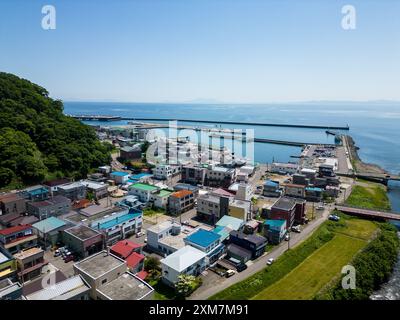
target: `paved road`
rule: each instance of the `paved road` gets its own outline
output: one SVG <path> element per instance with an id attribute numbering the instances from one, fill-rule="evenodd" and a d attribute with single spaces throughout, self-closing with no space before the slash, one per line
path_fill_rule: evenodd
<path id="1" fill-rule="evenodd" d="M 304 227 L 302 232 L 298 234 L 296 233 L 291 233 L 291 239 L 289 243 L 284 241 L 270 252 L 265 254 L 256 260 L 244 271 L 224 280 L 222 283 L 216 283 L 213 286 L 201 287 L 194 292 L 189 298 L 189 300 L 204 300 L 234 284 L 245 279 L 266 267 L 266 263 L 269 258 L 277 259 L 280 256 L 288 249 L 288 244 L 292 248 L 310 236 L 327 218 L 330 212 L 333 208 L 333 206 L 329 206 L 324 210 L 320 216 Z"/>

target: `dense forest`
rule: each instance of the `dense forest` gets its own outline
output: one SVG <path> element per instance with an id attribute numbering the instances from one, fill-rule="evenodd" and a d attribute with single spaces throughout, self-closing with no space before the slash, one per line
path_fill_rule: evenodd
<path id="1" fill-rule="evenodd" d="M 46 89 L 14 75 L 0 72 L 0 188 L 7 187 L 17 187 L 28 184 L 36 183 L 46 179 L 65 176 L 75 178 L 85 177 L 93 168 L 110 162 L 110 155 L 111 145 L 102 143 L 97 139 L 94 129 L 78 121 L 63 114 L 63 105 L 61 101 L 51 99 Z"/>

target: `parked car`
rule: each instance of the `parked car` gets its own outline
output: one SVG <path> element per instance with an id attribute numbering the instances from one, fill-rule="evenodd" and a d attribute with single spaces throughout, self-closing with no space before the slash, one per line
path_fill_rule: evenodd
<path id="1" fill-rule="evenodd" d="M 275 261 L 273 260 L 275 259 L 271 258 L 267 260 L 267 265 L 273 265 L 271 264 Z"/>
<path id="2" fill-rule="evenodd" d="M 336 215 L 332 214 L 330 215 L 329 215 L 328 219 L 332 221 L 335 221 L 336 222 L 340 220 L 340 217 Z"/>
<path id="3" fill-rule="evenodd" d="M 139 238 L 143 236 L 145 234 L 143 232 L 139 232 L 136 234 L 136 238 Z"/>
<path id="4" fill-rule="evenodd" d="M 235 273 L 235 271 L 231 269 L 230 269 L 226 271 L 225 275 L 227 278 L 233 276 Z"/>
<path id="5" fill-rule="evenodd" d="M 290 240 L 290 236 L 291 235 L 287 234 L 285 236 L 285 241 L 289 241 Z"/>
<path id="6" fill-rule="evenodd" d="M 236 268 L 238 272 L 241 272 L 247 269 L 247 265 L 245 263 L 241 263 L 237 265 Z"/>
<path id="7" fill-rule="evenodd" d="M 147 243 L 147 238 L 148 237 L 144 238 L 144 243 Z"/>
<path id="8" fill-rule="evenodd" d="M 75 258 L 72 254 L 70 255 L 68 255 L 64 260 L 65 263 L 67 263 L 74 260 Z"/>
<path id="9" fill-rule="evenodd" d="M 55 257 L 59 257 L 61 254 L 61 252 L 58 248 L 56 251 L 55 249 L 54 256 Z"/>
<path id="10" fill-rule="evenodd" d="M 298 226 L 293 226 L 291 229 L 293 232 L 300 233 L 301 231 L 299 224 Z"/>

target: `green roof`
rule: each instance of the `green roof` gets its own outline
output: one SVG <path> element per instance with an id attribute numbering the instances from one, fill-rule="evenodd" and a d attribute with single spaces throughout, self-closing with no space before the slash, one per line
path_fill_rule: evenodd
<path id="1" fill-rule="evenodd" d="M 164 197 L 168 196 L 174 192 L 172 191 L 168 191 L 170 190 L 161 189 L 163 190 L 160 190 L 158 194 L 160 197 Z"/>
<path id="2" fill-rule="evenodd" d="M 32 226 L 43 233 L 46 233 L 52 231 L 61 227 L 65 226 L 66 224 L 65 222 L 55 217 L 49 217 L 49 218 L 42 220 L 32 225 Z"/>
<path id="3" fill-rule="evenodd" d="M 158 187 L 152 185 L 141 183 L 137 183 L 130 186 L 129 189 L 136 188 L 134 189 L 139 189 L 145 191 L 151 191 L 158 190 Z"/>

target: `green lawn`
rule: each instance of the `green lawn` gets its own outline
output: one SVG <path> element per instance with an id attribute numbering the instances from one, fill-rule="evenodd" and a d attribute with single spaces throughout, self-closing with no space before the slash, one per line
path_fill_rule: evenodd
<path id="1" fill-rule="evenodd" d="M 312 236 L 294 248 L 284 253 L 273 265 L 269 266 L 246 279 L 226 289 L 211 297 L 212 300 L 249 299 L 310 299 L 340 273 L 341 268 L 352 260 L 356 253 L 366 245 L 377 229 L 377 225 L 373 222 L 340 214 L 341 218 L 340 222 L 326 221 L 316 230 Z"/>
<path id="2" fill-rule="evenodd" d="M 145 208 L 143 211 L 143 215 L 146 216 L 153 216 L 157 214 L 164 214 L 166 213 L 164 209 L 158 208 Z"/>
<path id="3" fill-rule="evenodd" d="M 355 206 L 365 208 L 373 209 L 390 210 L 390 202 L 387 196 L 386 191 L 384 187 L 378 184 L 374 183 L 365 183 L 364 181 L 363 185 L 358 185 L 354 186 L 351 194 L 345 203 L 351 206 Z"/>
<path id="4" fill-rule="evenodd" d="M 347 264 L 358 251 L 365 246 L 366 241 L 360 239 L 352 238 L 342 234 L 338 234 L 334 238 L 319 249 L 302 262 L 298 267 L 294 269 L 282 279 L 267 288 L 254 297 L 253 299 L 260 300 L 302 300 L 311 299 L 328 283 L 338 274 L 340 273 L 343 266 Z"/>

